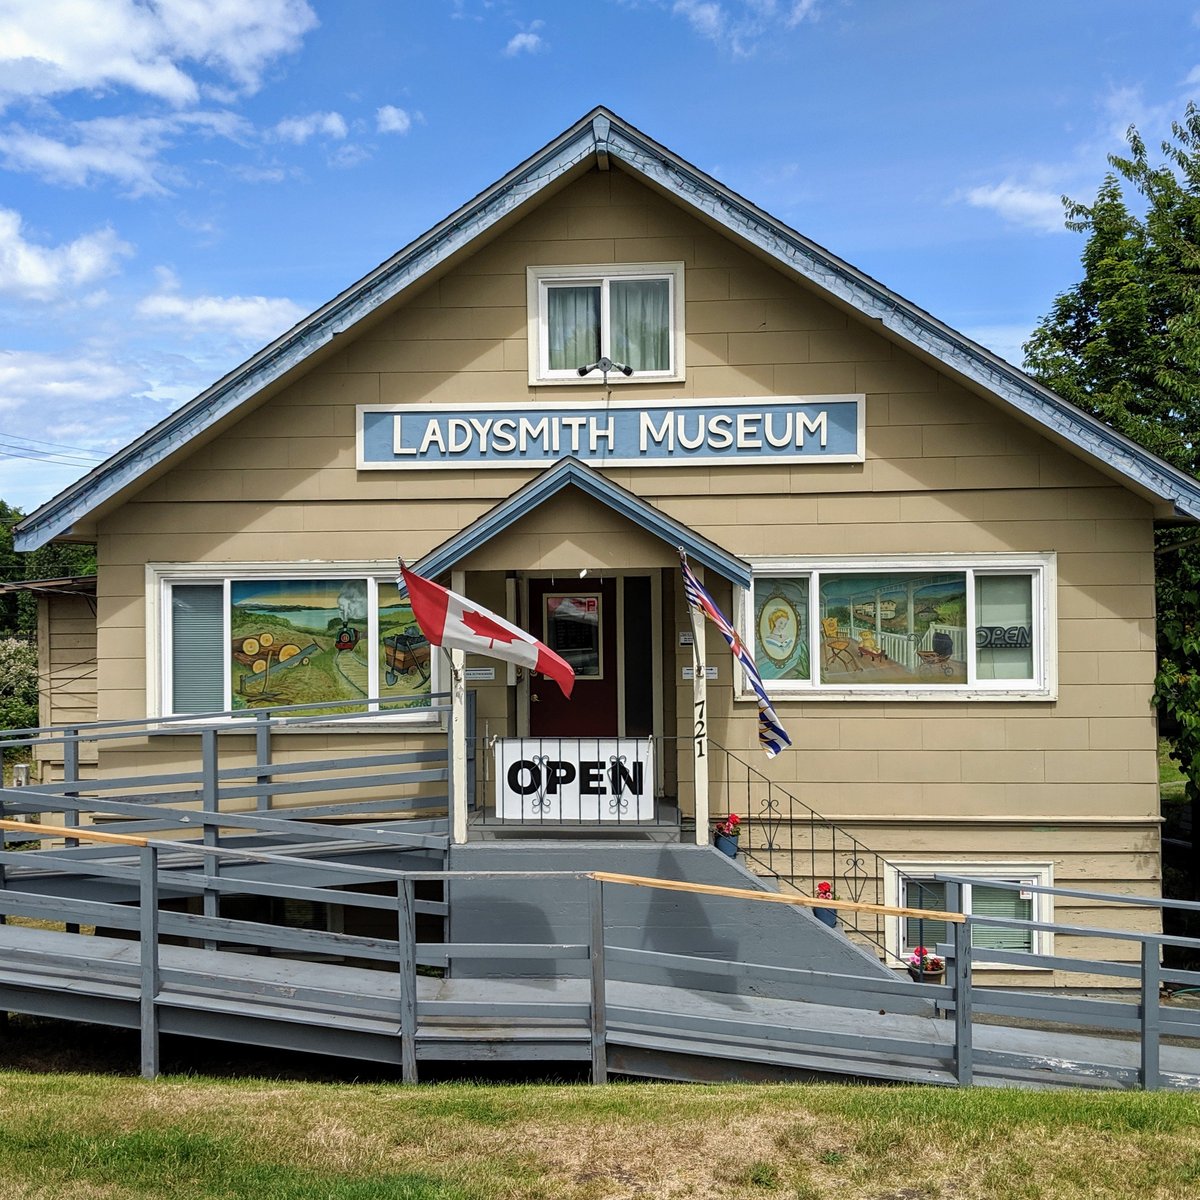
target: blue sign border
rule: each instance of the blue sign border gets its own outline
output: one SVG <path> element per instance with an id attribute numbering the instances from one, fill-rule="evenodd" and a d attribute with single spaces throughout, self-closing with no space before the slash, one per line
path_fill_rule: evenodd
<path id="1" fill-rule="evenodd" d="M 632 467 L 748 465 L 863 462 L 865 455 L 865 395 L 712 398 L 703 400 L 579 402 L 555 400 L 522 409 L 510 404 L 357 405 L 357 465 L 359 470 L 418 469 L 467 469 L 545 467 L 571 456 L 594 466 Z"/>

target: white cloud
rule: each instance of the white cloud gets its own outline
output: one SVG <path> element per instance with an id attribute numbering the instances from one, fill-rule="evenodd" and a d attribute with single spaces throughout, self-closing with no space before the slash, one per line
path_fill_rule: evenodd
<path id="1" fill-rule="evenodd" d="M 522 53 L 537 53 L 543 48 L 543 41 L 542 37 L 535 33 L 522 32 L 513 36 L 505 46 L 504 54 L 510 58 Z"/>
<path id="2" fill-rule="evenodd" d="M 736 57 L 752 55 L 762 41 L 794 29 L 805 21 L 818 19 L 820 0 L 793 0 L 783 3 L 778 0 L 730 0 L 724 4 L 714 0 L 673 0 L 672 13 L 688 22 L 695 34 L 713 42 Z"/>
<path id="3" fill-rule="evenodd" d="M 5 168 L 35 174 L 48 181 L 71 186 L 84 186 L 106 177 L 124 186 L 130 195 L 167 194 L 180 176 L 160 162 L 160 153 L 188 131 L 245 141 L 251 126 L 233 113 L 196 111 L 161 117 L 109 117 L 71 123 L 60 139 L 15 124 L 0 134 L 0 150 Z"/>
<path id="4" fill-rule="evenodd" d="M 56 247 L 38 245 L 22 236 L 22 217 L 15 211 L 0 208 L 0 293 L 28 300 L 52 301 L 70 296 L 78 289 L 86 288 L 117 271 L 117 259 L 132 253 L 132 247 L 122 241 L 111 227 L 102 228 Z"/>
<path id="5" fill-rule="evenodd" d="M 138 384 L 138 378 L 126 368 L 105 356 L 83 353 L 63 356 L 21 351 L 0 351 L 0 411 L 27 406 L 42 413 L 36 428 L 50 429 L 43 406 L 67 402 L 77 405 L 89 405 L 123 396 Z"/>
<path id="6" fill-rule="evenodd" d="M 1047 233 L 1065 232 L 1064 211 L 1059 192 L 1015 182 L 1010 179 L 997 184 L 975 187 L 962 192 L 962 197 L 972 206 L 994 211 L 1006 221 Z"/>
<path id="7" fill-rule="evenodd" d="M 234 335 L 239 340 L 257 345 L 268 342 L 298 322 L 305 314 L 305 310 L 288 299 L 259 296 L 242 296 L 184 295 L 175 276 L 169 270 L 159 269 L 159 290 L 141 299 L 137 306 L 136 313 L 145 318 L 181 325 L 194 332 L 222 332 Z"/>
<path id="8" fill-rule="evenodd" d="M 390 105 L 385 105 L 376 110 L 376 123 L 378 132 L 406 134 L 412 127 L 412 118 L 406 110 Z"/>
<path id="9" fill-rule="evenodd" d="M 370 149 L 358 144 L 351 143 L 340 146 L 329 155 L 327 161 L 329 166 L 338 169 L 345 169 L 354 167 L 368 160 L 372 157 Z"/>
<path id="10" fill-rule="evenodd" d="M 548 47 L 538 30 L 545 26 L 542 20 L 535 20 L 528 25 L 527 29 L 513 36 L 506 45 L 503 53 L 508 57 L 514 57 L 521 54 L 537 54 Z"/>
<path id="11" fill-rule="evenodd" d="M 317 25 L 316 15 L 304 0 L 166 0 L 0 0 L 0 104 L 19 98 L 47 97 L 77 90 L 109 90 L 123 86 L 179 106 L 196 102 L 202 89 L 194 74 L 196 67 L 218 74 L 241 92 L 257 91 L 269 63 L 298 48 L 305 34 Z"/>
<path id="12" fill-rule="evenodd" d="M 818 0 L 795 0 L 785 18 L 786 23 L 789 27 L 793 27 L 808 19 L 816 19 L 818 12 Z"/>
<path id="13" fill-rule="evenodd" d="M 289 176 L 289 171 L 282 166 L 276 165 L 259 167 L 250 165 L 235 165 L 229 168 L 232 174 L 237 178 L 250 183 L 277 183 L 282 182 Z"/>
<path id="14" fill-rule="evenodd" d="M 686 18 L 696 33 L 711 40 L 718 40 L 723 37 L 726 25 L 726 16 L 720 5 L 709 0 L 676 0 L 673 12 Z"/>
<path id="15" fill-rule="evenodd" d="M 303 116 L 286 118 L 277 123 L 273 130 L 274 136 L 280 140 L 299 145 L 304 143 L 316 135 L 337 140 L 344 139 L 348 134 L 348 124 L 339 112 L 314 112 Z"/>

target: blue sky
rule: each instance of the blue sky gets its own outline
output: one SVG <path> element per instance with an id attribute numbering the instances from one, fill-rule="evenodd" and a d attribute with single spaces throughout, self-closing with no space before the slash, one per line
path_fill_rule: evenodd
<path id="1" fill-rule="evenodd" d="M 1155 148 L 1200 90 L 1200 5 L 1164 0 L 1010 0 L 999 6 L 952 0 L 409 0 L 0 0 L 0 497 L 30 511 L 471 197 L 601 102 L 699 167 L 961 331 L 1019 363 L 1021 343 L 1058 293 L 1076 281 L 1082 238 L 1063 229 L 1059 195 L 1090 200 L 1131 122 Z"/>

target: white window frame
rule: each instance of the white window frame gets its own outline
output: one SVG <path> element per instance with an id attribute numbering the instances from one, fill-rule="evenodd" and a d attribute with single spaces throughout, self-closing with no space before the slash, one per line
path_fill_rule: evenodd
<path id="1" fill-rule="evenodd" d="M 154 717 L 187 716 L 173 713 L 171 666 L 172 627 L 171 590 L 176 585 L 222 585 L 224 590 L 224 621 L 228 638 L 230 583 L 243 580 L 332 579 L 364 579 L 378 583 L 394 582 L 397 572 L 395 566 L 374 561 L 336 562 L 326 560 L 283 564 L 253 562 L 199 564 L 149 563 L 146 567 L 146 712 Z M 437 727 L 443 723 L 442 714 L 426 709 L 406 709 L 383 712 L 365 712 L 361 723 L 349 717 L 331 721 L 317 715 L 303 723 L 303 729 L 323 725 L 326 730 L 354 732 L 383 723 L 424 728 Z M 368 629 L 377 628 L 378 590 L 372 585 L 368 589 Z M 441 691 L 439 656 L 430 653 L 430 685 L 432 694 Z M 231 688 L 231 670 L 228 653 L 223 658 L 223 710 L 228 704 Z M 371 666 L 375 685 L 371 690 L 378 695 L 379 663 L 373 655 Z M 229 726 L 244 729 L 246 723 L 244 718 L 228 717 Z"/>
<path id="2" fill-rule="evenodd" d="M 1053 887 L 1053 863 L 1046 861 L 956 861 L 939 859 L 935 860 L 905 860 L 889 862 L 884 865 L 884 905 L 890 907 L 904 907 L 900 876 L 919 883 L 939 875 L 970 876 L 985 882 L 989 880 L 1028 884 L 1033 887 Z M 884 943 L 889 953 L 891 966 L 908 956 L 909 950 L 903 944 L 904 918 L 886 914 L 884 922 Z M 1050 923 L 1054 920 L 1054 895 L 1033 891 L 1032 896 L 1032 917 L 1034 921 Z M 1008 971 L 1049 971 L 1046 967 L 989 962 L 985 958 L 972 956 L 973 969 Z M 1054 955 L 1054 935 L 1051 931 L 1032 930 L 1031 953 L 1035 955 Z M 971 887 L 963 884 L 964 912 L 971 913 Z M 985 956 L 986 949 L 975 952 Z"/>
<path id="3" fill-rule="evenodd" d="M 754 577 L 751 590 L 735 589 L 735 623 L 753 656 L 757 654 L 757 630 L 753 628 L 754 587 L 769 586 L 771 579 L 808 577 L 809 680 L 763 680 L 768 694 L 774 699 L 853 701 L 935 700 L 952 702 L 1053 700 L 1057 698 L 1057 566 L 1054 552 L 1022 554 L 961 554 L 898 556 L 785 557 L 750 559 Z M 864 685 L 822 683 L 820 677 L 819 587 L 821 575 L 907 573 L 925 571 L 946 573 L 961 572 L 966 576 L 968 683 L 960 684 L 880 683 Z M 975 614 L 975 578 L 979 575 L 1028 574 L 1032 576 L 1034 679 L 976 679 Z M 740 669 L 737 700 L 758 702 L 744 671 Z"/>
<path id="4" fill-rule="evenodd" d="M 529 385 L 595 385 L 602 378 L 597 370 L 581 378 L 576 369 L 550 370 L 549 363 L 546 292 L 554 284 L 576 285 L 595 284 L 601 287 L 601 354 L 611 356 L 609 345 L 609 284 L 615 280 L 665 278 L 669 285 L 670 331 L 670 368 L 664 371 L 636 371 L 628 378 L 618 371 L 609 373 L 608 382 L 613 385 L 652 382 L 682 382 L 685 378 L 684 337 L 684 262 L 658 262 L 654 263 L 585 264 L 557 266 L 541 265 L 527 267 L 528 343 Z"/>

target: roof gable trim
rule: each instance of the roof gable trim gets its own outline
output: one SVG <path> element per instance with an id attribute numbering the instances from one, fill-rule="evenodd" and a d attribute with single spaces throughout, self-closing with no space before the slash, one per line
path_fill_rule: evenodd
<path id="1" fill-rule="evenodd" d="M 445 573 L 566 487 L 574 486 L 676 549 L 681 548 L 694 560 L 740 587 L 749 588 L 752 574 L 749 564 L 605 477 L 579 460 L 570 456 L 548 469 L 418 561 L 413 568 L 421 574 L 432 577 Z"/>
<path id="2" fill-rule="evenodd" d="M 16 549 L 30 552 L 69 530 L 76 521 L 241 406 L 266 387 L 446 261 L 596 151 L 600 118 L 579 123 L 534 157 L 285 334 L 243 365 L 146 433 L 15 527 Z"/>
<path id="3" fill-rule="evenodd" d="M 1179 516 L 1200 517 L 1200 484 L 1117 431 L 1038 384 L 1035 380 L 803 237 L 776 222 L 765 213 L 679 159 L 621 126 L 614 128 L 608 140 L 610 154 L 700 212 L 720 223 L 804 278 L 964 376 L 1139 485 L 1173 504 Z"/>

